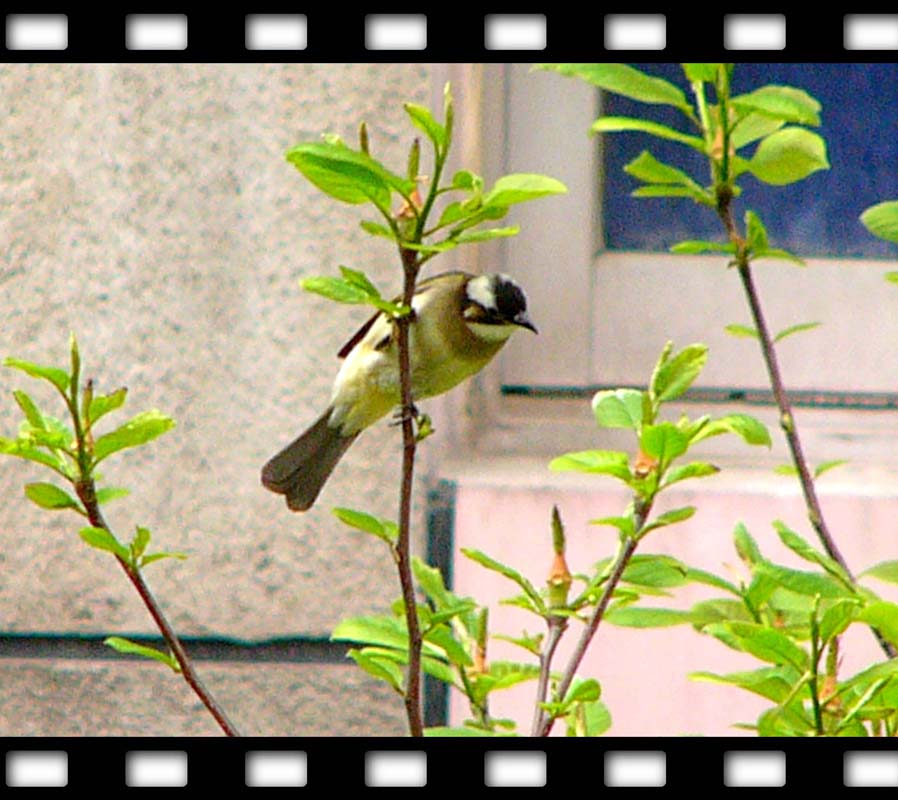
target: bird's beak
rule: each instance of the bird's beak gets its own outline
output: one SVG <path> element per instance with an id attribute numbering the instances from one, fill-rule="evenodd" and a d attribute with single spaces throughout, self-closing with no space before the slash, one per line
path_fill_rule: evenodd
<path id="1" fill-rule="evenodd" d="M 538 330 L 528 317 L 527 313 L 522 311 L 513 320 L 514 324 L 528 329 L 538 335 Z"/>

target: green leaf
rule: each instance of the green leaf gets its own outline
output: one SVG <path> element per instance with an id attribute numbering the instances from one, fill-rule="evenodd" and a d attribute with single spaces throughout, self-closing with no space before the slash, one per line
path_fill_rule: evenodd
<path id="1" fill-rule="evenodd" d="M 747 242 L 752 251 L 766 250 L 769 244 L 767 231 L 760 218 L 755 212 L 748 210 L 745 215 L 745 221 Z"/>
<path id="2" fill-rule="evenodd" d="M 73 509 L 83 514 L 84 512 L 80 503 L 66 492 L 53 484 L 42 482 L 25 484 L 25 495 L 33 502 L 40 507 L 52 510 Z"/>
<path id="3" fill-rule="evenodd" d="M 701 137 L 684 133 L 672 127 L 652 121 L 637 118 L 605 116 L 595 121 L 590 128 L 591 134 L 633 131 L 645 133 L 664 139 L 676 141 L 703 153 L 705 152 L 705 143 Z M 691 184 L 692 182 L 685 173 L 681 173 Z M 681 182 L 663 180 L 662 183 L 673 182 Z M 639 178 L 648 182 L 648 178 Z M 626 172 L 630 170 L 625 167 Z"/>
<path id="4" fill-rule="evenodd" d="M 860 217 L 862 224 L 875 236 L 891 242 L 898 243 L 898 199 L 877 204 L 865 210 Z"/>
<path id="5" fill-rule="evenodd" d="M 446 131 L 444 127 L 436 121 L 429 109 L 423 106 L 407 102 L 404 107 L 413 124 L 425 133 L 432 142 L 436 145 L 438 150 L 442 150 L 446 147 L 447 141 Z"/>
<path id="6" fill-rule="evenodd" d="M 395 545 L 398 539 L 398 525 L 393 521 L 379 518 L 366 513 L 347 508 L 339 507 L 333 509 L 333 513 L 340 521 L 349 526 L 378 537 L 390 545 Z"/>
<path id="7" fill-rule="evenodd" d="M 453 188 L 476 192 L 481 192 L 483 188 L 483 178 L 469 170 L 464 169 L 456 172 L 453 177 L 451 185 Z"/>
<path id="8" fill-rule="evenodd" d="M 832 558 L 817 550 L 798 534 L 786 526 L 782 521 L 776 520 L 773 524 L 782 543 L 804 560 L 814 563 L 823 568 L 828 573 L 849 587 L 853 587 L 853 580 L 841 565 Z"/>
<path id="9" fill-rule="evenodd" d="M 60 368 L 49 366 L 39 365 L 16 358 L 9 357 L 4 360 L 5 366 L 20 370 L 33 377 L 46 380 L 53 384 L 64 397 L 68 396 L 70 377 L 66 371 Z"/>
<path id="10" fill-rule="evenodd" d="M 127 394 L 127 389 L 123 387 L 107 395 L 95 395 L 91 400 L 88 411 L 88 421 L 91 425 L 105 415 L 122 406 L 125 402 Z"/>
<path id="11" fill-rule="evenodd" d="M 134 654 L 158 661 L 169 667 L 176 673 L 180 673 L 181 669 L 176 659 L 170 654 L 128 640 L 120 637 L 109 637 L 103 641 L 108 646 L 119 652 L 126 654 Z"/>
<path id="12" fill-rule="evenodd" d="M 617 528 L 625 537 L 630 538 L 635 535 L 635 524 L 632 516 L 611 516 L 597 519 L 592 519 L 588 522 L 592 525 L 607 525 Z"/>
<path id="13" fill-rule="evenodd" d="M 605 704 L 599 701 L 580 703 L 565 717 L 567 724 L 567 736 L 578 736 L 595 737 L 603 735 L 610 727 L 612 723 L 610 712 Z"/>
<path id="14" fill-rule="evenodd" d="M 342 279 L 329 276 L 315 276 L 300 280 L 300 285 L 306 291 L 318 294 L 336 302 L 359 305 L 369 303 L 370 295 L 361 288 Z"/>
<path id="15" fill-rule="evenodd" d="M 135 562 L 143 555 L 151 539 L 151 532 L 146 527 L 136 526 L 136 531 L 135 536 L 130 546 L 132 557 Z"/>
<path id="16" fill-rule="evenodd" d="M 779 707 L 767 710 L 760 715 L 757 728 L 759 736 L 766 737 L 807 736 L 812 734 L 815 730 L 813 722 L 803 711 L 800 706 L 793 704 L 788 707 Z"/>
<path id="17" fill-rule="evenodd" d="M 730 103 L 741 113 L 753 112 L 767 116 L 776 120 L 804 125 L 819 126 L 821 105 L 817 100 L 803 90 L 789 86 L 775 85 L 767 85 L 748 93 L 732 97 Z"/>
<path id="18" fill-rule="evenodd" d="M 29 460 L 48 467 L 64 477 L 71 477 L 72 473 L 67 464 L 54 455 L 38 449 L 29 442 L 21 440 L 13 440 L 0 436 L 0 453 Z"/>
<path id="19" fill-rule="evenodd" d="M 779 704 L 788 698 L 792 690 L 792 686 L 789 677 L 790 670 L 779 667 L 764 667 L 756 670 L 731 673 L 723 675 L 707 672 L 694 672 L 689 675 L 689 679 L 737 686 Z"/>
<path id="20" fill-rule="evenodd" d="M 392 241 L 396 241 L 396 237 L 391 229 L 384 225 L 365 220 L 365 221 L 360 222 L 360 227 L 368 233 L 377 236 L 388 239 Z"/>
<path id="21" fill-rule="evenodd" d="M 685 564 L 670 556 L 654 554 L 636 554 L 631 559 L 622 576 L 624 582 L 641 586 L 660 588 L 671 588 L 685 585 L 688 569 Z"/>
<path id="22" fill-rule="evenodd" d="M 91 527 L 85 527 L 78 532 L 81 538 L 89 545 L 97 549 L 103 550 L 114 554 L 127 561 L 130 555 L 129 549 L 122 545 L 111 532 L 103 528 Z"/>
<path id="23" fill-rule="evenodd" d="M 898 646 L 898 604 L 886 601 L 873 601 L 857 614 L 857 621 L 866 623 L 873 627 L 892 644 Z"/>
<path id="24" fill-rule="evenodd" d="M 735 245 L 728 243 L 718 242 L 703 240 L 688 240 L 677 243 L 670 248 L 671 253 L 692 255 L 708 253 L 735 254 Z"/>
<path id="25" fill-rule="evenodd" d="M 462 548 L 462 552 L 465 556 L 488 569 L 498 573 L 518 584 L 525 593 L 543 614 L 545 611 L 545 604 L 537 591 L 527 579 L 514 569 L 497 561 L 479 550 L 467 548 Z"/>
<path id="26" fill-rule="evenodd" d="M 563 703 L 570 704 L 578 702 L 593 702 L 599 700 L 601 695 L 601 688 L 598 680 L 591 679 L 576 680 L 569 689 Z"/>
<path id="27" fill-rule="evenodd" d="M 884 274 L 884 277 L 887 282 L 898 283 L 898 271 L 891 271 Z"/>
<path id="28" fill-rule="evenodd" d="M 371 654 L 352 648 L 347 653 L 363 670 L 377 679 L 385 681 L 397 691 L 402 693 L 402 672 L 400 668 L 394 661 L 384 658 L 378 658 Z"/>
<path id="29" fill-rule="evenodd" d="M 391 187 L 409 194 L 414 190 L 414 183 L 391 173 L 375 160 L 366 154 L 354 151 L 342 144 L 334 141 L 325 142 L 299 144 L 287 152 L 286 157 L 306 178 L 323 192 L 340 201 L 352 204 L 372 202 L 380 209 L 389 211 L 391 200 Z"/>
<path id="30" fill-rule="evenodd" d="M 784 126 L 785 122 L 762 114 L 753 112 L 744 115 L 737 122 L 731 132 L 731 144 L 734 149 L 738 150 L 752 143 L 768 136 Z"/>
<path id="31" fill-rule="evenodd" d="M 802 331 L 811 330 L 818 327 L 823 324 L 820 322 L 806 322 L 790 326 L 780 331 L 774 338 L 774 344 L 784 339 L 789 336 Z"/>
<path id="32" fill-rule="evenodd" d="M 628 483 L 632 480 L 627 454 L 619 451 L 590 450 L 570 453 L 554 458 L 549 465 L 551 471 L 572 471 L 610 475 Z"/>
<path id="33" fill-rule="evenodd" d="M 601 390 L 593 396 L 591 403 L 594 415 L 599 426 L 606 428 L 628 428 L 638 432 L 643 422 L 643 404 L 644 392 L 632 389 Z"/>
<path id="34" fill-rule="evenodd" d="M 130 490 L 126 488 L 110 487 L 105 487 L 96 490 L 96 497 L 97 503 L 101 505 L 126 496 L 130 495 Z"/>
<path id="35" fill-rule="evenodd" d="M 891 583 L 898 584 L 898 560 L 887 560 L 879 563 L 861 572 L 859 576 L 868 576 L 876 578 L 882 581 Z"/>
<path id="36" fill-rule="evenodd" d="M 705 82 L 715 83 L 721 66 L 721 63 L 681 63 L 685 76 L 690 83 Z"/>
<path id="37" fill-rule="evenodd" d="M 539 657 L 542 651 L 542 644 L 545 637 L 542 633 L 533 636 L 529 636 L 525 633 L 522 637 L 513 637 L 501 634 L 494 634 L 492 638 L 508 642 L 524 649 L 533 655 Z"/>
<path id="38" fill-rule="evenodd" d="M 782 249 L 769 248 L 765 250 L 754 252 L 754 260 L 765 259 L 770 259 L 785 260 L 800 266 L 807 266 L 806 262 L 801 258 L 790 252 Z"/>
<path id="39" fill-rule="evenodd" d="M 814 471 L 814 477 L 817 478 L 829 471 L 850 462 L 846 459 L 835 459 L 822 462 L 818 465 L 816 467 Z"/>
<path id="40" fill-rule="evenodd" d="M 150 410 L 139 414 L 117 429 L 98 438 L 94 444 L 94 463 L 98 463 L 110 455 L 123 449 L 134 447 L 144 444 L 172 429 L 175 425 L 174 420 L 157 410 Z"/>
<path id="41" fill-rule="evenodd" d="M 411 562 L 414 577 L 426 596 L 434 605 L 437 610 L 443 609 L 454 605 L 458 599 L 445 586 L 441 572 L 438 568 L 432 567 L 418 557 L 413 556 Z"/>
<path id="42" fill-rule="evenodd" d="M 837 598 L 852 597 L 853 593 L 840 582 L 834 580 L 831 576 L 818 573 L 796 570 L 769 562 L 765 562 L 755 566 L 755 574 L 770 579 L 779 586 L 797 594 L 811 597 L 818 595 L 824 598 Z"/>
<path id="43" fill-rule="evenodd" d="M 715 587 L 731 593 L 736 596 L 741 598 L 741 592 L 734 584 L 712 573 L 693 567 L 687 567 L 687 581 L 695 583 L 699 583 Z"/>
<path id="44" fill-rule="evenodd" d="M 807 667 L 809 659 L 808 654 L 787 635 L 777 630 L 753 623 L 741 622 L 729 622 L 709 625 L 705 628 L 706 632 L 716 637 L 729 646 L 748 653 L 764 661 L 776 664 L 788 664 L 803 672 Z"/>
<path id="45" fill-rule="evenodd" d="M 368 296 L 380 297 L 380 293 L 364 272 L 352 269 L 342 265 L 339 267 L 343 280 L 347 283 L 360 289 Z"/>
<path id="46" fill-rule="evenodd" d="M 698 190 L 691 187 L 671 185 L 657 185 L 653 184 L 639 187 L 631 192 L 631 196 L 639 198 L 682 197 L 689 198 L 699 203 L 710 205 L 712 202 L 709 195 L 702 190 Z"/>
<path id="47" fill-rule="evenodd" d="M 23 412 L 29 424 L 34 428 L 39 430 L 43 430 L 47 427 L 42 414 L 34 402 L 24 391 L 14 390 L 13 394 L 16 401 L 20 408 Z"/>
<path id="48" fill-rule="evenodd" d="M 817 134 L 802 128 L 786 127 L 764 138 L 748 163 L 748 169 L 759 180 L 772 185 L 785 185 L 799 181 L 819 170 L 828 169 L 830 165 L 827 159 L 825 141 Z"/>
<path id="49" fill-rule="evenodd" d="M 764 559 L 755 541 L 744 524 L 740 522 L 735 526 L 734 533 L 734 542 L 737 553 L 741 560 L 750 566 L 761 563 Z"/>
<path id="50" fill-rule="evenodd" d="M 697 509 L 693 505 L 680 508 L 668 511 L 657 516 L 653 521 L 646 525 L 638 532 L 641 537 L 656 529 L 678 523 L 686 520 L 692 517 L 695 513 Z"/>
<path id="51" fill-rule="evenodd" d="M 734 433 L 738 435 L 747 443 L 751 445 L 761 445 L 772 446 L 770 435 L 766 427 L 757 418 L 744 414 L 733 414 L 712 420 L 694 435 L 692 444 L 707 438 L 726 433 Z"/>
<path id="52" fill-rule="evenodd" d="M 662 473 L 672 461 L 686 452 L 689 446 L 689 438 L 677 426 L 670 422 L 663 422 L 656 425 L 650 425 L 644 426 L 640 438 L 640 447 L 644 453 L 655 458 L 660 463 Z"/>
<path id="53" fill-rule="evenodd" d="M 463 232 L 453 238 L 456 243 L 460 244 L 484 242 L 499 238 L 507 238 L 517 235 L 520 231 L 520 226 L 510 226 L 510 227 L 487 229 L 468 232 Z"/>
<path id="54" fill-rule="evenodd" d="M 651 392 L 656 401 L 660 403 L 674 399 L 684 393 L 695 380 L 705 365 L 707 358 L 707 347 L 702 344 L 692 344 L 666 360 L 654 374 L 651 385 Z"/>
<path id="55" fill-rule="evenodd" d="M 189 557 L 186 553 L 180 552 L 157 552 L 143 557 L 140 561 L 139 566 L 143 567 L 159 560 L 171 558 L 179 560 L 185 560 Z"/>
<path id="56" fill-rule="evenodd" d="M 441 624 L 428 631 L 424 636 L 425 641 L 433 644 L 441 649 L 445 654 L 450 663 L 464 667 L 472 666 L 473 661 L 464 648 L 453 636 L 451 631 L 447 625 Z"/>
<path id="57" fill-rule="evenodd" d="M 604 620 L 621 627 L 642 628 L 659 628 L 691 623 L 693 618 L 691 612 L 674 609 L 634 607 L 611 608 L 606 612 Z"/>
<path id="58" fill-rule="evenodd" d="M 824 644 L 828 643 L 833 637 L 840 635 L 856 617 L 861 606 L 860 600 L 844 599 L 835 602 L 823 614 L 818 627 L 819 637 Z"/>
<path id="59" fill-rule="evenodd" d="M 532 200 L 548 195 L 563 194 L 567 192 L 565 185 L 558 180 L 539 174 L 521 173 L 506 175 L 498 179 L 491 190 L 483 196 L 483 207 L 492 207 L 505 208 L 511 205 Z"/>
<path id="60" fill-rule="evenodd" d="M 665 488 L 677 482 L 688 479 L 705 477 L 716 474 L 720 471 L 720 468 L 712 464 L 704 462 L 691 462 L 687 464 L 671 467 L 666 474 L 664 482 L 661 488 Z"/>
<path id="61" fill-rule="evenodd" d="M 555 71 L 563 75 L 578 77 L 605 90 L 645 103 L 671 105 L 689 114 L 693 112 L 683 91 L 673 84 L 663 79 L 650 76 L 634 68 L 624 64 L 541 64 L 540 68 Z"/>

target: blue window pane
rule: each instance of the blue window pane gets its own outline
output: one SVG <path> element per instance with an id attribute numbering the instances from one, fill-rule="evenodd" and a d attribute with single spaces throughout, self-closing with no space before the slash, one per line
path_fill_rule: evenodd
<path id="1" fill-rule="evenodd" d="M 826 139 L 831 169 L 815 173 L 804 181 L 783 187 L 766 186 L 747 174 L 739 178 L 743 192 L 734 205 L 739 220 L 749 208 L 757 212 L 765 223 L 773 246 L 786 248 L 802 256 L 895 257 L 895 247 L 872 236 L 859 222 L 860 213 L 875 203 L 898 198 L 898 67 L 894 64 L 827 64 L 739 64 L 735 68 L 733 94 L 745 93 L 766 84 L 788 84 L 805 90 L 822 102 L 820 134 Z M 678 240 L 699 238 L 724 241 L 720 224 L 713 212 L 686 199 L 650 199 L 629 197 L 640 183 L 622 171 L 622 167 L 646 149 L 661 160 L 687 170 L 703 184 L 711 182 L 704 157 L 686 147 L 638 133 L 605 134 L 605 169 L 603 213 L 607 249 L 665 251 Z M 690 133 L 687 118 L 673 108 L 646 105 L 607 93 L 603 98 L 605 114 L 619 116 L 646 116 Z M 642 71 L 668 79 L 690 93 L 679 64 L 639 64 Z M 757 145 L 752 143 L 739 153 L 749 157 Z"/>

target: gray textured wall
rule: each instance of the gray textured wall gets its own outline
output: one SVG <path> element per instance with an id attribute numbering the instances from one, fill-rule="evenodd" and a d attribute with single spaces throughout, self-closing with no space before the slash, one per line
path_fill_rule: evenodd
<path id="1" fill-rule="evenodd" d="M 339 263 L 365 269 L 389 291 L 400 285 L 390 248 L 359 231 L 357 210 L 326 199 L 283 159 L 287 147 L 331 130 L 353 140 L 360 118 L 369 121 L 374 154 L 401 169 L 411 134 L 401 101 L 429 102 L 431 71 L 425 65 L 8 65 L 0 67 L 0 354 L 64 364 L 69 330 L 77 332 L 86 369 L 101 392 L 127 385 L 131 413 L 156 407 L 174 416 L 179 427 L 148 447 L 111 458 L 103 471 L 109 484 L 130 486 L 133 495 L 108 506 L 108 519 L 121 538 L 130 538 L 135 523 L 151 527 L 157 547 L 190 552 L 187 563 L 165 562 L 147 568 L 147 578 L 180 633 L 259 639 L 278 636 L 326 636 L 340 618 L 381 608 L 398 593 L 391 559 L 379 541 L 340 526 L 328 509 L 346 503 L 391 517 L 396 511 L 399 440 L 384 424 L 357 442 L 313 511 L 297 516 L 259 485 L 259 466 L 323 409 L 338 362 L 334 354 L 365 314 L 301 292 L 297 281 L 305 275 L 335 273 Z M 23 498 L 22 484 L 49 476 L 28 462 L 3 458 L 0 468 L 0 633 L 151 632 L 148 615 L 112 558 L 82 544 L 74 514 L 41 512 Z M 179 680 L 158 667 L 136 663 L 0 659 L 0 734 L 216 733 Z M 351 667 L 200 665 L 200 671 L 248 734 L 398 733 L 403 730 L 400 704 Z M 13 435 L 19 419 L 10 391 L 21 386 L 50 409 L 53 395 L 22 374 L 0 369 L 0 435 Z"/>

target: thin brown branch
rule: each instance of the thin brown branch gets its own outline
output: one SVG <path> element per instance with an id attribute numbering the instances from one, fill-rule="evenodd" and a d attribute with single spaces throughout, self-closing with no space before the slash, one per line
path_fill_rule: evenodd
<path id="1" fill-rule="evenodd" d="M 236 737 L 241 735 L 222 708 L 214 699 L 197 674 L 181 642 L 146 583 L 141 573 L 117 555 L 117 560 L 136 589 L 177 662 L 185 680 L 201 701 L 227 736 Z M 103 529 L 112 534 L 111 530 L 102 514 L 96 499 L 96 491 L 93 479 L 79 481 L 76 485 L 77 492 L 88 513 L 88 518 L 92 526 Z"/>
<path id="2" fill-rule="evenodd" d="M 588 622 L 566 667 L 555 693 L 556 698 L 560 701 L 564 698 L 603 618 L 608 605 L 628 563 L 633 555 L 638 544 L 637 536 L 625 538 L 614 561 L 611 573 L 605 585 L 603 592 L 593 613 Z M 651 506 L 641 506 L 637 503 L 637 511 L 634 530 L 638 531 L 643 527 Z M 548 736 L 556 720 L 550 715 L 545 718 L 536 736 Z"/>
<path id="3" fill-rule="evenodd" d="M 414 737 L 423 737 L 423 721 L 421 703 L 421 653 L 423 641 L 417 614 L 417 604 L 411 567 L 410 529 L 411 508 L 416 440 L 414 428 L 414 408 L 411 384 L 411 371 L 409 347 L 409 327 L 413 320 L 413 313 L 397 319 L 397 336 L 400 380 L 403 451 L 398 540 L 394 552 L 401 585 L 408 631 L 409 647 L 408 668 L 405 695 L 405 704 L 410 733 Z M 419 266 L 416 252 L 402 247 L 401 254 L 404 271 L 403 305 L 411 308 Z"/>
<path id="4" fill-rule="evenodd" d="M 540 655 L 540 674 L 539 674 L 532 727 L 530 736 L 537 736 L 545 722 L 546 712 L 540 705 L 546 700 L 551 672 L 551 666 L 555 652 L 563 634 L 567 627 L 567 619 L 563 617 L 553 616 L 548 619 L 548 636 L 545 648 Z"/>
<path id="5" fill-rule="evenodd" d="M 785 389 L 773 341 L 762 308 L 751 270 L 749 256 L 744 239 L 739 235 L 732 212 L 732 196 L 729 192 L 718 194 L 718 214 L 732 243 L 737 247 L 735 263 L 749 305 L 773 393 L 778 408 L 780 426 L 784 433 L 799 480 L 807 509 L 809 521 L 827 554 L 841 566 L 854 582 L 854 577 L 829 530 L 817 495 L 815 485 L 802 446 L 789 397 Z M 878 631 L 874 631 L 882 649 L 890 659 L 896 657 L 896 650 Z"/>

